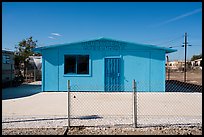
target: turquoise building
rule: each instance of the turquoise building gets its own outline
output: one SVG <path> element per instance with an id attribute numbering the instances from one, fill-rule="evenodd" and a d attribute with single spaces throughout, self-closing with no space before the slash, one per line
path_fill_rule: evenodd
<path id="1" fill-rule="evenodd" d="M 67 81 L 70 80 L 71 86 L 71 91 L 100 91 L 104 92 L 113 91 L 132 91 L 132 82 L 134 78 L 136 82 L 137 91 L 148 92 L 165 92 L 165 54 L 168 53 L 174 52 L 177 50 L 168 48 L 155 46 L 153 45 L 141 44 L 106 38 L 99 38 L 91 40 L 82 41 L 64 44 L 54 45 L 36 48 L 34 51 L 42 54 L 42 91 L 67 91 Z"/>

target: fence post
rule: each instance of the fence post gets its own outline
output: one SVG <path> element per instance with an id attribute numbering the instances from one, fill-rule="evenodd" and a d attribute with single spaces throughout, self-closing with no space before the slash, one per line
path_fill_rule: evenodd
<path id="1" fill-rule="evenodd" d="M 136 90 L 136 83 L 134 78 L 133 83 L 133 127 L 136 128 L 137 126 L 137 103 Z"/>
<path id="2" fill-rule="evenodd" d="M 70 126 L 70 80 L 68 80 L 68 129 Z"/>

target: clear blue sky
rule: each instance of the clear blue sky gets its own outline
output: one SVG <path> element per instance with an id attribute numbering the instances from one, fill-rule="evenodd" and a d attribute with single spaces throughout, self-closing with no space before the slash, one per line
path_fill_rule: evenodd
<path id="1" fill-rule="evenodd" d="M 202 2 L 136 2 L 132 3 L 116 2 L 111 3 L 101 2 L 84 2 L 79 3 L 63 2 L 55 3 L 57 2 L 20 2 L 16 3 L 12 2 L 2 2 L 2 49 L 9 49 L 14 50 L 15 45 L 20 41 L 33 35 L 33 39 L 38 41 L 39 46 L 44 46 L 52 44 L 68 43 L 83 40 L 92 39 L 100 37 L 105 37 L 122 40 L 139 43 L 157 45 L 163 47 L 167 47 L 171 46 L 178 50 L 176 53 L 169 54 L 170 60 L 184 60 L 184 48 L 181 46 L 184 41 L 184 33 L 188 32 L 188 41 L 192 46 L 187 48 L 187 59 L 191 59 L 192 55 L 202 53 Z"/>

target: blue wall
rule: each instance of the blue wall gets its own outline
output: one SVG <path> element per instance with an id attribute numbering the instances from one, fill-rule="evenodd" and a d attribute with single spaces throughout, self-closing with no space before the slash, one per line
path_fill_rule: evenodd
<path id="1" fill-rule="evenodd" d="M 42 50 L 42 55 L 43 59 L 42 66 L 43 71 L 42 91 L 67 91 L 67 81 L 70 80 L 71 82 L 71 90 L 78 91 L 86 91 L 90 90 L 95 91 L 104 91 L 104 63 L 105 63 L 104 59 L 107 57 L 117 57 L 121 58 L 121 84 L 124 88 L 124 91 L 132 91 L 132 82 L 134 78 L 136 81 L 138 91 L 165 91 L 165 51 L 149 47 L 145 47 L 140 45 L 131 44 L 127 44 L 124 49 L 118 50 L 94 50 L 96 49 L 85 50 L 79 42 L 78 44 L 65 45 L 63 46 L 52 48 Z M 89 65 L 90 75 L 70 75 L 64 74 L 64 55 L 70 54 L 83 54 L 87 55 L 88 54 L 90 58 Z"/>

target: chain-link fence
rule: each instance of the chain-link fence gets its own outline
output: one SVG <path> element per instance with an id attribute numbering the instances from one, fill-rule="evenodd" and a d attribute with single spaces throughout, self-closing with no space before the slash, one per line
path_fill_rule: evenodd
<path id="1" fill-rule="evenodd" d="M 11 127 L 29 128 L 38 127 L 53 127 L 80 126 L 111 126 L 134 127 L 154 126 L 159 125 L 163 126 L 170 125 L 185 125 L 202 124 L 202 85 L 198 85 L 190 83 L 186 83 L 179 81 L 167 81 L 163 83 L 149 82 L 138 82 L 135 78 L 135 82 L 129 80 L 129 84 L 124 85 L 106 86 L 95 83 L 90 83 L 84 87 L 70 81 L 67 91 L 61 92 L 41 92 L 41 85 L 33 84 L 23 85 L 19 87 L 4 89 L 2 96 L 2 128 Z M 100 90 L 102 86 L 104 90 Z M 165 90 L 160 90 L 162 88 Z"/>
<path id="2" fill-rule="evenodd" d="M 60 127 L 60 128 L 68 126 L 67 125 L 67 107 L 68 109 L 67 102 L 67 91 L 65 92 L 42 92 L 41 89 L 41 82 L 40 81 L 26 84 L 22 84 L 21 86 L 2 89 L 2 129 L 9 128 L 56 128 Z"/>
<path id="3" fill-rule="evenodd" d="M 133 96 L 131 92 L 82 92 L 78 91 L 80 92 L 70 92 L 70 126 L 103 126 L 124 125 L 131 125 L 133 121 L 132 122 L 133 116 Z"/>
<path id="4" fill-rule="evenodd" d="M 201 94 L 202 90 L 202 85 L 200 85 L 189 83 L 176 80 L 166 80 L 165 87 L 165 92 L 200 92 Z"/>
<path id="5" fill-rule="evenodd" d="M 202 94 L 200 93 L 196 93 L 174 92 L 164 92 L 166 93 L 158 92 L 151 93 L 149 92 L 141 92 L 137 93 L 137 123 L 139 127 L 142 126 L 155 126 L 159 125 L 163 126 L 170 125 L 187 125 L 198 124 L 202 124 Z"/>
<path id="6" fill-rule="evenodd" d="M 190 68 L 188 66 L 185 73 L 184 68 L 183 66 L 180 70 L 178 66 L 166 66 L 166 80 L 177 81 L 188 83 L 194 84 L 197 85 L 201 85 L 202 87 L 202 67 L 198 67 Z"/>
<path id="7" fill-rule="evenodd" d="M 69 122 L 69 126 L 129 126 L 138 127 L 151 126 L 182 125 L 187 125 L 202 124 L 202 86 L 193 84 L 176 81 L 166 81 L 164 85 L 165 85 L 164 90 L 160 90 L 163 84 L 154 82 L 155 83 L 136 82 L 132 81 L 128 86 L 121 85 L 109 86 L 104 86 L 104 90 L 94 90 L 102 86 L 92 83 L 90 83 L 86 88 L 77 85 L 71 82 L 68 94 L 69 98 L 68 106 Z M 150 87 L 154 84 L 154 88 Z M 122 89 L 124 90 L 117 90 Z"/>

